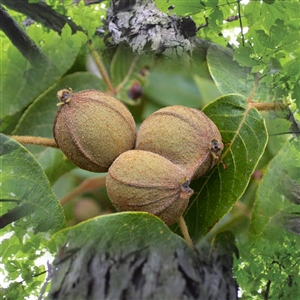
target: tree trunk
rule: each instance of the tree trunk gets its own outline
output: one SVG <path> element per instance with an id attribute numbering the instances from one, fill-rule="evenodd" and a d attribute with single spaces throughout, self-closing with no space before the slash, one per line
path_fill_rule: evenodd
<path id="1" fill-rule="evenodd" d="M 232 266 L 233 262 L 232 253 L 229 249 L 211 249 L 207 247 L 199 253 L 182 249 L 161 249 L 150 247 L 137 250 L 125 251 L 118 253 L 96 251 L 97 245 L 92 244 L 81 249 L 69 250 L 58 257 L 54 266 L 53 278 L 51 284 L 51 289 L 47 298 L 53 300 L 58 299 L 65 300 L 70 299 L 74 300 L 111 299 L 115 300 L 122 299 L 170 299 L 174 300 L 178 299 L 229 300 L 237 299 L 237 285 L 232 273 Z M 107 245 L 110 249 L 113 245 Z M 117 240 L 115 247 L 118 247 Z"/>

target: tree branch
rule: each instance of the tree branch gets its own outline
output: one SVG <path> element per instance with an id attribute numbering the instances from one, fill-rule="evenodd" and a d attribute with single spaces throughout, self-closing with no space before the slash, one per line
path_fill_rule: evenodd
<path id="1" fill-rule="evenodd" d="M 0 3 L 4 4 L 8 8 L 23 14 L 30 17 L 35 21 L 40 23 L 45 26 L 57 32 L 61 33 L 63 27 L 66 23 L 71 27 L 73 35 L 77 31 L 84 31 L 81 27 L 77 25 L 71 20 L 66 16 L 64 16 L 58 13 L 45 3 L 44 2 L 34 3 L 28 3 L 28 1 L 20 0 L 13 0 L 15 1 L 7 0 L 0 0 Z"/>
<path id="2" fill-rule="evenodd" d="M 0 28 L 11 41 L 12 43 L 20 52 L 30 63 L 34 67 L 41 67 L 46 65 L 50 65 L 51 63 L 41 50 L 19 25 L 8 13 L 0 4 Z"/>

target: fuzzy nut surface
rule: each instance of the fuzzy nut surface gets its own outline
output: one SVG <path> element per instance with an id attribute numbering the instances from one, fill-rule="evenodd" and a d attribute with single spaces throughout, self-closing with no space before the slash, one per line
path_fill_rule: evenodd
<path id="1" fill-rule="evenodd" d="M 220 157 L 223 149 L 222 137 L 216 125 L 200 110 L 178 105 L 174 105 L 163 108 L 155 112 L 145 119 L 141 125 L 137 134 L 136 149 L 150 151 L 165 157 L 186 171 L 188 179 L 196 179 L 208 172 L 216 163 Z"/>
<path id="2" fill-rule="evenodd" d="M 121 154 L 113 163 L 109 170 L 106 181 L 107 192 L 110 199 L 118 211 L 145 211 L 153 214 L 159 217 L 168 225 L 175 223 L 182 215 L 187 207 L 191 195 L 193 194 L 193 190 L 188 187 L 185 174 L 181 169 L 165 158 L 152 152 L 137 150 L 131 150 Z"/>
<path id="3" fill-rule="evenodd" d="M 136 136 L 135 122 L 129 110 L 119 101 L 113 97 L 105 93 L 95 90 L 85 90 L 73 94 L 71 90 L 63 90 L 58 92 L 58 96 L 61 102 L 59 103 L 60 107 L 55 116 L 53 126 L 53 135 L 57 144 L 64 154 L 75 164 L 83 169 L 95 172 L 106 172 L 115 159 L 122 153 L 126 151 L 134 148 Z"/>

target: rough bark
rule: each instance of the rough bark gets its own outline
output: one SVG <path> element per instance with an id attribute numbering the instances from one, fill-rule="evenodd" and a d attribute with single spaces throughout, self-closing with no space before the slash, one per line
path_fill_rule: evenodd
<path id="1" fill-rule="evenodd" d="M 182 249 L 166 250 L 151 248 L 146 248 L 117 255 L 110 252 L 97 251 L 96 246 L 92 244 L 84 248 L 65 251 L 63 256 L 57 258 L 54 268 L 51 288 L 47 300 L 61 299 L 65 300 L 70 299 L 90 300 L 95 299 L 170 299 L 174 300 L 178 299 L 229 300 L 237 299 L 237 285 L 232 273 L 233 258 L 231 250 L 202 248 L 201 253 L 187 252 Z"/>

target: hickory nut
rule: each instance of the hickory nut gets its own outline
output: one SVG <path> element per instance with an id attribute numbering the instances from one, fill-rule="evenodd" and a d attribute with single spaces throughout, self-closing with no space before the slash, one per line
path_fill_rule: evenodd
<path id="1" fill-rule="evenodd" d="M 106 181 L 107 192 L 110 199 L 118 211 L 145 211 L 155 215 L 162 219 L 168 225 L 175 223 L 182 215 L 187 207 L 190 197 L 194 192 L 189 186 L 184 173 L 181 169 L 165 158 L 157 154 L 151 152 L 138 150 L 131 150 L 121 154 L 114 162 L 109 169 Z"/>
<path id="2" fill-rule="evenodd" d="M 137 135 L 136 145 L 136 149 L 150 151 L 163 156 L 186 171 L 188 179 L 196 179 L 208 172 L 217 162 L 220 158 L 224 146 L 222 142 L 221 134 L 216 126 L 202 111 L 196 109 L 175 105 L 160 109 L 145 119 L 140 128 Z"/>
<path id="3" fill-rule="evenodd" d="M 56 94 L 61 102 L 57 105 L 60 107 L 55 116 L 53 126 L 53 134 L 56 142 L 64 154 L 75 164 L 83 169 L 96 172 L 106 172 L 113 162 L 121 153 L 134 148 L 136 133 L 134 120 L 128 109 L 119 101 L 107 94 L 96 90 L 86 90 L 75 93 L 70 90 L 63 89 Z"/>

